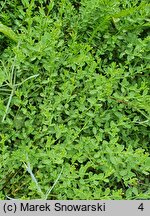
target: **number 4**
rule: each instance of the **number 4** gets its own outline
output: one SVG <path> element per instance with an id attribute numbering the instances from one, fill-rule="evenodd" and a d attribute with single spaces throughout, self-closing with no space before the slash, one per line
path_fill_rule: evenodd
<path id="1" fill-rule="evenodd" d="M 141 203 L 138 208 L 139 210 L 143 211 L 144 209 L 143 203 Z"/>

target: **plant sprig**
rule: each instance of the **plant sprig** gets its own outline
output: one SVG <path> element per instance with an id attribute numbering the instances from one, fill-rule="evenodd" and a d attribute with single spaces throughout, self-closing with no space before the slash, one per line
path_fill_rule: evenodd
<path id="1" fill-rule="evenodd" d="M 0 32 L 1 32 L 6 36 L 13 40 L 13 41 L 18 42 L 18 37 L 16 33 L 9 27 L 5 25 L 0 22 Z"/>

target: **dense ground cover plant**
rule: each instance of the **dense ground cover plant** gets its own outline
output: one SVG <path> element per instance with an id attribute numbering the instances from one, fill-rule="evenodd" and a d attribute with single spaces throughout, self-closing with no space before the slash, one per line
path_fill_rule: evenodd
<path id="1" fill-rule="evenodd" d="M 13 198 L 28 199 L 42 198 L 49 199 L 150 199 L 150 193 L 150 106 L 150 81 L 149 77 L 150 65 L 150 34 L 150 5 L 148 1 L 126 0 L 119 1 L 113 0 L 80 0 L 59 0 L 46 1 L 38 0 L 22 0 L 8 1 L 0 1 L 0 53 L 1 57 L 0 74 L 0 186 L 0 199 L 6 199 L 6 195 Z"/>

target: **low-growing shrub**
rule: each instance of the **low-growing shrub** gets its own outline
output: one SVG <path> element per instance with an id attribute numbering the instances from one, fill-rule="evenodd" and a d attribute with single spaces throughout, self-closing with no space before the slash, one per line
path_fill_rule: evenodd
<path id="1" fill-rule="evenodd" d="M 150 171 L 150 86 L 149 72 L 150 68 L 149 59 L 150 46 L 149 25 L 150 4 L 145 1 L 135 1 L 96 0 L 92 1 L 62 0 L 43 1 L 39 0 L 16 0 L 14 1 L 1 1 L 0 28 L 0 51 L 1 55 L 0 76 L 0 167 L 1 190 L 0 198 L 5 199 L 9 197 L 19 199 L 33 199 L 37 198 L 50 199 L 150 199 L 149 183 Z"/>

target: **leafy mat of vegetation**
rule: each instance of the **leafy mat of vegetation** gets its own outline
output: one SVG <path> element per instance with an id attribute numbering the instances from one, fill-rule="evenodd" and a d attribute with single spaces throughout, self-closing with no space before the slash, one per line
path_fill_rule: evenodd
<path id="1" fill-rule="evenodd" d="M 16 0 L 12 1 L 2 0 L 0 6 L 0 111 L 0 200 L 9 197 L 17 199 L 86 199 L 150 199 L 150 77 L 150 4 L 148 0 L 52 0 Z"/>

